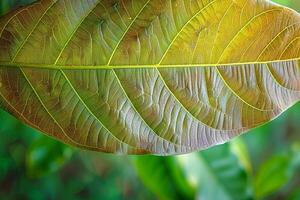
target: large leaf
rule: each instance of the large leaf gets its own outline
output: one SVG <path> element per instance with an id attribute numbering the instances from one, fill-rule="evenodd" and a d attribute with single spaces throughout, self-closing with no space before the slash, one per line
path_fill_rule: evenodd
<path id="1" fill-rule="evenodd" d="M 300 99 L 300 44 L 300 16 L 295 11 L 261 0 L 122 0 L 44 0 L 17 10 L 3 17 L 0 21 L 0 100 L 2 107 L 24 122 L 66 143 L 88 149 L 109 152 L 142 154 L 149 153 L 166 155 L 184 153 L 206 148 L 216 144 L 223 143 L 249 129 L 269 121 L 277 116 Z"/>

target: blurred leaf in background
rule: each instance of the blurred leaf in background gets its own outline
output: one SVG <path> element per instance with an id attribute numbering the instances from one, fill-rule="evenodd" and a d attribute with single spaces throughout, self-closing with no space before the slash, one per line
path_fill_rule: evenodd
<path id="1" fill-rule="evenodd" d="M 272 1 L 282 5 L 287 6 L 294 9 L 299 12 L 300 10 L 300 1 L 298 0 L 272 0 Z"/>
<path id="2" fill-rule="evenodd" d="M 36 1 L 37 0 L 1 0 L 0 3 L 0 15 L 6 14 L 8 12 L 13 9 L 17 8 L 17 7 L 26 5 Z"/>
<path id="3" fill-rule="evenodd" d="M 70 158 L 72 154 L 72 149 L 67 146 L 62 144 L 59 142 L 54 140 L 43 136 L 38 138 L 34 141 L 32 143 L 29 147 L 28 152 L 26 156 L 26 165 L 28 176 L 33 177 L 41 177 L 49 173 L 57 171 L 60 167 L 64 165 Z"/>
<path id="4" fill-rule="evenodd" d="M 120 156 L 83 151 L 70 147 L 45 136 L 38 132 L 22 124 L 3 111 L 0 111 L 0 199 L 93 199 L 202 199 L 206 200 L 225 199 L 233 200 L 248 199 L 281 199 L 296 200 L 300 199 L 300 138 L 300 102 L 277 119 L 238 138 L 229 143 L 196 153 L 170 157 L 142 156 Z M 33 2 L 33 0 L 0 0 L 0 16 L 6 13 L 11 9 Z M 290 7 L 300 12 L 300 0 L 276 0 L 276 2 Z"/>
<path id="5" fill-rule="evenodd" d="M 178 161 L 176 157 L 166 157 L 144 156 L 131 156 L 136 169 L 138 175 L 145 185 L 159 197 L 159 199 L 193 199 L 196 193 L 197 186 L 185 172 L 185 170 L 180 166 Z"/>
<path id="6" fill-rule="evenodd" d="M 292 178 L 293 174 L 293 170 L 291 167 L 291 162 L 292 160 L 290 156 L 286 155 L 277 155 L 279 156 L 274 156 L 269 160 L 265 161 L 259 169 L 257 173 L 257 175 L 255 179 L 254 185 L 256 196 L 256 197 L 260 198 L 270 194 L 271 193 L 277 190 L 286 184 Z"/>
<path id="7" fill-rule="evenodd" d="M 177 158 L 182 166 L 184 167 L 184 171 L 197 186 L 198 191 L 197 194 L 198 199 L 222 199 L 226 200 L 235 199 L 250 199 L 253 195 L 251 189 L 249 186 L 249 180 L 248 173 L 237 155 L 232 148 L 230 143 L 228 143 L 202 152 L 197 154 L 191 154 L 179 156 Z"/>

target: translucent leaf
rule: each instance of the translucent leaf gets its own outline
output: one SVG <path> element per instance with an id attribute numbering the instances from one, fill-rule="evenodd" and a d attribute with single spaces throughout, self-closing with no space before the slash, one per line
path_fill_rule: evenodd
<path id="1" fill-rule="evenodd" d="M 10 13 L 0 19 L 0 106 L 24 122 L 61 141 L 84 149 L 125 154 L 143 154 L 147 153 L 164 155 L 185 153 L 203 149 L 225 142 L 246 131 L 272 120 L 300 99 L 300 17 L 298 13 L 267 1 L 245 0 L 123 0 L 43 0 Z"/>

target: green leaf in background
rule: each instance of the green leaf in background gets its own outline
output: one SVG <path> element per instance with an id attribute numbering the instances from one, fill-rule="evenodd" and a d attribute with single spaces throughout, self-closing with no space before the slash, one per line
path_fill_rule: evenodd
<path id="1" fill-rule="evenodd" d="M 37 0 L 1 0 L 0 3 L 0 16 L 4 15 L 5 14 L 11 10 L 16 8 L 20 6 L 23 6 L 28 5 L 28 4 L 33 2 Z"/>
<path id="2" fill-rule="evenodd" d="M 300 12 L 300 1 L 296 0 L 272 0 L 275 2 L 279 3 L 279 4 L 287 6 L 293 8 L 299 12 Z"/>
<path id="3" fill-rule="evenodd" d="M 28 175 L 31 177 L 40 177 L 45 175 L 46 174 L 52 173 L 56 171 L 61 168 L 61 166 L 67 162 L 70 158 L 72 154 L 72 150 L 68 147 L 65 145 L 46 137 L 40 137 L 33 142 L 28 150 L 27 155 L 26 163 L 27 165 Z"/>
<path id="4" fill-rule="evenodd" d="M 195 193 L 195 189 L 193 185 L 186 180 L 183 169 L 178 168 L 178 163 L 175 158 L 169 157 L 165 158 L 161 157 L 149 156 L 145 156 L 141 157 L 136 157 L 132 159 L 133 162 L 136 169 L 137 173 L 147 187 L 156 194 L 159 198 L 164 200 L 169 199 L 192 199 Z"/>
<path id="5" fill-rule="evenodd" d="M 299 200 L 300 198 L 300 189 L 298 189 L 295 191 L 294 192 L 288 200 Z"/>
<path id="6" fill-rule="evenodd" d="M 289 156 L 277 156 L 272 158 L 263 164 L 259 170 L 257 175 L 255 179 L 255 192 L 257 197 L 260 198 L 264 197 L 275 191 L 276 191 L 284 185 L 291 179 L 292 173 L 292 172 L 289 166 L 291 161 Z"/>
<path id="7" fill-rule="evenodd" d="M 300 15 L 296 12 L 268 1 L 244 0 L 212 0 L 182 1 L 134 0 L 112 3 L 108 0 L 73 1 L 69 0 L 43 0 L 3 16 L 0 21 L 0 105 L 23 122 L 63 142 L 85 149 L 123 154 L 144 154 L 171 155 L 191 152 L 226 142 L 250 129 L 261 125 L 275 118 L 300 99 L 299 41 L 300 27 Z"/>
<path id="8" fill-rule="evenodd" d="M 249 185 L 250 181 L 248 175 L 249 175 L 239 159 L 237 155 L 232 149 L 228 143 L 224 145 L 220 146 L 207 150 L 197 154 L 194 154 L 178 156 L 177 158 L 180 164 L 185 170 L 185 172 L 189 178 L 190 182 L 199 187 L 198 194 L 199 199 L 213 200 L 211 199 L 234 200 L 249 199 L 252 195 L 251 187 Z"/>

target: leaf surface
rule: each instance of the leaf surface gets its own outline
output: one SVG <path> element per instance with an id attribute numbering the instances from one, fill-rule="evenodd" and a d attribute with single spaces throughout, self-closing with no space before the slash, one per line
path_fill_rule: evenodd
<path id="1" fill-rule="evenodd" d="M 300 17 L 298 13 L 267 1 L 245 0 L 113 0 L 43 0 L 34 4 L 21 8 L 2 17 L 0 23 L 0 105 L 22 121 L 63 142 L 83 148 L 92 150 L 125 154 L 143 154 L 148 153 L 164 155 L 185 153 L 203 149 L 222 143 L 252 128 L 256 127 L 273 119 L 300 99 Z"/>

